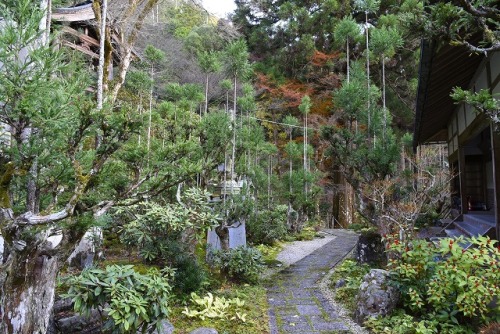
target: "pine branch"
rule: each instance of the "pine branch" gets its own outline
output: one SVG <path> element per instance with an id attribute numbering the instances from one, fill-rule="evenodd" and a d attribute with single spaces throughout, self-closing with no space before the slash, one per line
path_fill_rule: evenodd
<path id="1" fill-rule="evenodd" d="M 492 19 L 499 23 L 500 19 L 500 10 L 496 8 L 492 7 L 484 6 L 474 7 L 470 1 L 466 0 L 460 0 L 460 2 L 463 8 L 472 15 Z"/>

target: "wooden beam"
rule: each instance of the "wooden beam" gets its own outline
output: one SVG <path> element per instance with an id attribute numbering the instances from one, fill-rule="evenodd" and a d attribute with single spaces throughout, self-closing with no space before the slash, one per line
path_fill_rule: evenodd
<path id="1" fill-rule="evenodd" d="M 61 29 L 62 32 L 67 33 L 79 38 L 82 42 L 87 43 L 98 48 L 99 48 L 99 41 L 96 39 L 78 31 L 68 26 L 66 26 Z"/>
<path id="2" fill-rule="evenodd" d="M 62 41 L 62 44 L 69 47 L 73 49 L 81 52 L 95 59 L 99 59 L 99 55 L 86 48 L 75 44 L 67 41 Z"/>
<path id="3" fill-rule="evenodd" d="M 494 210 L 496 226 L 496 236 L 497 240 L 500 240 L 500 135 L 490 126 L 491 135 L 492 157 L 493 172 L 494 192 Z"/>
<path id="4" fill-rule="evenodd" d="M 468 211 L 468 203 L 466 191 L 465 165 L 465 153 L 463 145 L 459 145 L 458 150 L 458 161 L 459 183 L 460 187 L 461 209 L 461 214 L 466 214 Z"/>

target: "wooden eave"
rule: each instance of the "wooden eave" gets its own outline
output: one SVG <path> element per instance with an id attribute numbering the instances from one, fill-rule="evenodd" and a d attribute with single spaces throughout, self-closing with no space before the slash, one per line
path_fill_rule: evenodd
<path id="1" fill-rule="evenodd" d="M 93 12 L 92 3 L 88 3 L 90 4 L 85 4 L 74 7 L 64 8 L 59 8 L 53 9 L 51 15 L 53 20 L 58 21 L 68 22 L 85 21 L 95 19 L 94 10 Z"/>
<path id="2" fill-rule="evenodd" d="M 413 143 L 413 147 L 431 142 L 445 142 L 447 138 L 447 124 L 457 106 L 450 96 L 454 87 L 460 87 L 464 89 L 468 89 L 472 79 L 483 59 L 483 55 L 472 54 L 463 47 L 452 46 L 447 43 L 440 46 L 434 41 L 423 40 L 421 47 L 421 57 L 419 73 L 419 84 L 417 94 L 416 113 Z"/>

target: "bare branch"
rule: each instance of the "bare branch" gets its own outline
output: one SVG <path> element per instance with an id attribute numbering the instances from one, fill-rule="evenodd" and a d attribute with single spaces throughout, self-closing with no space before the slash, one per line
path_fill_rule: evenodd
<path id="1" fill-rule="evenodd" d="M 72 211 L 73 211 L 74 207 L 68 206 L 68 207 L 60 211 L 47 215 L 41 216 L 43 215 L 37 215 L 29 211 L 19 216 L 16 220 L 17 224 L 22 225 L 41 225 L 53 223 L 64 219 L 68 217 Z"/>
<path id="2" fill-rule="evenodd" d="M 500 10 L 496 8 L 493 7 L 481 6 L 478 8 L 474 7 L 470 1 L 466 0 L 460 0 L 460 2 L 464 9 L 471 14 L 476 16 L 488 18 L 498 21 L 500 20 Z"/>
<path id="3" fill-rule="evenodd" d="M 486 55 L 491 52 L 500 51 L 500 42 L 495 43 L 490 46 L 491 47 L 481 47 L 475 46 L 470 43 L 466 41 L 459 41 L 457 43 L 466 47 L 472 52 L 477 53 L 481 53 Z"/>

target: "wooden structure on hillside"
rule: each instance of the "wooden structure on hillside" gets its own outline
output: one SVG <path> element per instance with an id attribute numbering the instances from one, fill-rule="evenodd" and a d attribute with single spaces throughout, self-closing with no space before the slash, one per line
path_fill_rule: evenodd
<path id="1" fill-rule="evenodd" d="M 453 202 L 460 215 L 455 223 L 456 227 L 467 235 L 487 234 L 500 240 L 500 134 L 486 115 L 476 112 L 470 105 L 455 103 L 450 96 L 453 88 L 458 87 L 475 91 L 487 89 L 494 94 L 500 93 L 500 52 L 493 53 L 488 56 L 471 54 L 467 49 L 436 42 L 423 41 L 421 51 L 421 59 L 413 147 L 435 143 L 446 143 L 448 147 L 448 158 L 451 168 L 457 175 L 452 182 L 451 189 L 454 198 Z M 457 235 L 457 231 L 449 233 Z"/>
<path id="2" fill-rule="evenodd" d="M 99 58 L 99 50 L 100 44 L 95 20 L 95 16 L 92 5 L 92 1 L 87 1 L 73 7 L 59 8 L 52 9 L 51 17 L 53 22 L 57 22 L 61 24 L 62 37 L 60 38 L 61 44 L 89 56 L 96 66 Z M 121 44 L 118 32 L 112 30 L 111 37 L 113 48 L 113 64 L 116 65 L 120 62 L 121 58 L 119 54 Z M 109 72 L 111 80 L 113 72 L 110 68 Z M 133 57 L 137 59 L 137 54 L 133 52 Z"/>
<path id="3" fill-rule="evenodd" d="M 63 36 L 60 40 L 62 44 L 75 50 L 79 51 L 95 60 L 99 60 L 99 41 L 96 33 L 95 32 L 95 22 L 92 21 L 95 17 L 91 2 L 77 5 L 73 7 L 61 8 L 54 8 L 51 15 L 52 21 L 61 23 Z"/>
<path id="4" fill-rule="evenodd" d="M 54 8 L 51 14 L 52 20 L 56 21 L 65 22 L 78 22 L 87 21 L 95 19 L 94 10 L 93 12 L 92 1 L 77 5 L 73 7 L 61 8 Z"/>

